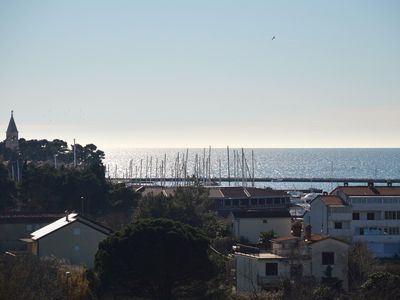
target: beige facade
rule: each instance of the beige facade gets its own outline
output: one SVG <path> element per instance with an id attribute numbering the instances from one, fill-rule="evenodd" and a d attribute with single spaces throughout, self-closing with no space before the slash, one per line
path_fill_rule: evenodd
<path id="1" fill-rule="evenodd" d="M 276 287 L 282 280 L 286 279 L 303 278 L 307 277 L 322 281 L 327 275 L 327 268 L 331 268 L 331 276 L 340 280 L 343 289 L 348 290 L 348 252 L 349 246 L 347 243 L 327 237 L 323 237 L 314 235 L 313 239 L 308 240 L 292 237 L 277 239 L 273 242 L 273 248 L 270 252 L 246 253 L 246 249 L 240 249 L 235 253 L 236 269 L 236 289 L 238 293 L 254 293 L 272 287 Z"/>
<path id="2" fill-rule="evenodd" d="M 287 210 L 281 210 L 279 211 L 254 211 L 232 212 L 230 216 L 232 233 L 235 238 L 239 240 L 245 240 L 250 243 L 255 244 L 259 242 L 260 234 L 263 232 L 274 231 L 277 237 L 290 235 L 291 231 L 291 216 Z"/>
<path id="3" fill-rule="evenodd" d="M 233 223 L 233 228 L 234 236 L 238 239 L 243 238 L 254 244 L 258 242 L 262 232 L 274 231 L 277 236 L 285 236 L 290 234 L 291 228 L 291 218 L 243 218 L 239 219 L 235 219 Z"/>
<path id="4" fill-rule="evenodd" d="M 335 277 L 342 281 L 342 288 L 346 290 L 348 289 L 348 253 L 349 245 L 340 241 L 333 239 L 326 239 L 320 241 L 316 243 L 311 244 L 311 254 L 312 274 L 315 278 L 320 279 L 324 277 L 327 270 L 328 264 L 331 268 L 331 272 L 332 277 Z M 333 256 L 333 264 L 329 264 L 329 261 L 323 261 L 327 259 L 326 254 Z"/>

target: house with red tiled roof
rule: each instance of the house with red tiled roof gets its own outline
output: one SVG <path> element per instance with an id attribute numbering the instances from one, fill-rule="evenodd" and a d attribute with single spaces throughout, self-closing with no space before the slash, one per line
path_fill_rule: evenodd
<path id="1" fill-rule="evenodd" d="M 306 226 L 308 224 L 312 226 L 312 232 L 339 237 L 349 241 L 351 240 L 352 232 L 351 233 L 352 210 L 350 206 L 342 199 L 335 195 L 318 195 L 310 204 L 310 210 L 305 213 L 303 217 L 303 221 Z"/>
<path id="2" fill-rule="evenodd" d="M 366 243 L 370 251 L 377 257 L 391 257 L 395 255 L 400 255 L 400 186 L 376 186 L 370 184 L 367 186 L 340 186 L 333 190 L 330 195 L 325 195 L 317 198 L 310 204 L 310 211 L 304 215 L 304 224 L 311 224 L 313 232 L 318 233 L 320 232 L 334 236 L 344 238 L 350 241 L 355 242 L 359 241 Z"/>

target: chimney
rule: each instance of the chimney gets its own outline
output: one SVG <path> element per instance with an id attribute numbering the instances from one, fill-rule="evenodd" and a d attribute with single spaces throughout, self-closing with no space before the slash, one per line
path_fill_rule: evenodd
<path id="1" fill-rule="evenodd" d="M 309 224 L 308 223 L 305 227 L 304 238 L 307 240 L 311 240 L 311 236 L 312 226 Z"/>
<path id="2" fill-rule="evenodd" d="M 68 215 L 69 215 L 69 211 L 67 210 L 65 210 L 65 219 L 68 223 L 69 222 Z"/>

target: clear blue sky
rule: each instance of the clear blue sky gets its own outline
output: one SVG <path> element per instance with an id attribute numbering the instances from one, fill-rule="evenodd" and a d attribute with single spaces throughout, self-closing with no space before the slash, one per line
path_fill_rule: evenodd
<path id="1" fill-rule="evenodd" d="M 240 146 L 247 147 L 400 147 L 400 1 L 258 1 L 180 0 L 159 1 L 147 0 L 138 1 L 80 0 L 36 1 L 0 0 L 0 125 L 5 131 L 11 110 L 15 110 L 15 119 L 22 138 L 60 138 L 71 142 L 75 136 L 80 143 L 93 142 L 104 148 L 115 146 L 130 147 L 208 147 Z"/>

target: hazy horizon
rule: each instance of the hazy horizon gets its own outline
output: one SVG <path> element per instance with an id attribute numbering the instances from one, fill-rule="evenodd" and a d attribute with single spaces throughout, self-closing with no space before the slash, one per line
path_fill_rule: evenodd
<path id="1" fill-rule="evenodd" d="M 257 148 L 400 148 L 400 117 L 400 54 L 400 1 L 336 1 L 332 2 L 310 1 L 192 1 L 76 1 L 0 1 L 0 97 L 2 105 L 0 128 L 5 133 L 12 109 L 21 138 L 30 139 L 64 139 L 71 145 L 74 138 L 81 144 L 93 143 L 102 149 L 119 148 L 204 148 L 210 145 L 214 148 L 234 147 Z"/>

